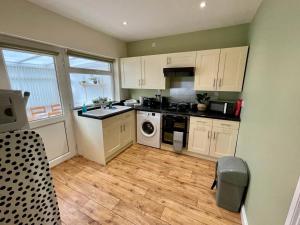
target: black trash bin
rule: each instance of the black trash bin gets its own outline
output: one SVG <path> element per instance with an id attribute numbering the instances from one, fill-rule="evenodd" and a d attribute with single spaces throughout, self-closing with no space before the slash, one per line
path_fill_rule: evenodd
<path id="1" fill-rule="evenodd" d="M 234 157 L 223 157 L 217 161 L 216 176 L 212 189 L 217 185 L 216 200 L 218 206 L 234 212 L 240 211 L 241 204 L 247 187 L 249 178 L 247 165 L 242 159 Z"/>

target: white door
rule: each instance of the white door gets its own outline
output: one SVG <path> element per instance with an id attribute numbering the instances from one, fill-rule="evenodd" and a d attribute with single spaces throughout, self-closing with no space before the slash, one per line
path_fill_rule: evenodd
<path id="1" fill-rule="evenodd" d="M 217 158 L 225 156 L 234 156 L 235 154 L 236 144 L 237 142 L 238 130 L 233 129 L 229 129 L 218 127 L 213 127 L 212 132 L 212 141 L 210 149 L 210 155 Z"/>
<path id="2" fill-rule="evenodd" d="M 217 89 L 217 83 L 218 71 L 219 67 L 220 49 L 215 50 L 198 51 L 197 53 L 195 78 L 194 87 L 195 90 L 209 91 L 213 91 Z"/>
<path id="3" fill-rule="evenodd" d="M 207 126 L 195 123 L 190 123 L 189 138 L 188 147 L 188 151 L 190 152 L 207 155 L 209 154 L 209 151 L 211 139 L 211 126 Z"/>
<path id="4" fill-rule="evenodd" d="M 195 67 L 196 59 L 196 53 L 195 51 L 193 52 L 183 52 L 177 53 L 167 54 L 166 58 L 165 67 L 170 67 L 168 68 L 175 67 Z"/>
<path id="5" fill-rule="evenodd" d="M 142 89 L 165 89 L 165 78 L 163 72 L 163 70 L 165 59 L 164 55 L 152 55 L 150 56 L 146 56 L 142 57 L 143 67 Z"/>
<path id="6" fill-rule="evenodd" d="M 243 89 L 242 88 L 244 77 L 246 62 L 247 60 L 248 48 L 247 46 L 245 47 L 241 47 L 221 49 L 219 68 L 218 78 L 218 82 L 217 86 L 219 91 L 234 91 L 239 92 Z"/>
<path id="7" fill-rule="evenodd" d="M 125 58 L 121 59 L 121 72 L 122 84 L 122 88 L 141 88 L 142 76 L 142 58 L 140 57 L 132 57 L 128 58 Z"/>
<path id="8" fill-rule="evenodd" d="M 63 66 L 64 62 L 63 51 L 57 50 L 57 53 L 38 53 L 33 51 L 9 49 L 10 48 L 2 48 L 0 56 L 2 62 L 0 65 L 4 65 L 4 69 L 9 85 L 8 89 L 21 90 L 30 92 L 30 96 L 27 105 L 26 110 L 30 128 L 40 134 L 44 143 L 47 156 L 51 166 L 55 165 L 66 159 L 71 157 L 76 154 L 76 147 L 74 142 L 70 102 L 68 95 L 68 86 L 65 71 Z M 24 41 L 27 46 L 31 46 L 43 50 L 44 45 L 31 43 Z"/>

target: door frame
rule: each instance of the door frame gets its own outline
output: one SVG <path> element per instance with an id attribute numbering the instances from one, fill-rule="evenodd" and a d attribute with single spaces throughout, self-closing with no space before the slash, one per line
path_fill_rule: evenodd
<path id="1" fill-rule="evenodd" d="M 49 162 L 51 167 L 56 165 L 76 155 L 77 151 L 76 144 L 74 136 L 73 117 L 71 89 L 70 84 L 68 78 L 68 69 L 66 68 L 66 64 L 65 49 L 47 44 L 37 42 L 1 34 L 0 35 L 0 50 L 4 48 L 24 51 L 28 51 L 45 54 L 51 55 L 54 57 L 55 61 L 56 76 L 61 103 L 63 111 L 63 115 L 56 117 L 43 120 L 35 121 L 29 123 L 30 129 L 34 129 L 62 122 L 64 122 L 68 149 L 67 153 L 54 159 Z M 0 51 L 0 67 L 4 80 L 6 76 L 6 88 L 10 90 L 9 80 L 5 64 L 3 60 L 2 51 Z"/>

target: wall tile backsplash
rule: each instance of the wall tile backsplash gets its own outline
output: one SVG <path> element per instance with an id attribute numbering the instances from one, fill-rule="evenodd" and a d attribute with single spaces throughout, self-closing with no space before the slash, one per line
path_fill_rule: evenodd
<path id="1" fill-rule="evenodd" d="M 193 77 L 189 78 L 181 77 L 175 77 L 177 78 L 172 78 L 170 82 L 170 96 L 169 101 L 172 102 L 195 102 L 196 100 L 196 91 L 193 90 L 194 86 L 194 81 L 193 83 L 194 78 Z"/>
<path id="2" fill-rule="evenodd" d="M 196 94 L 198 93 L 202 93 L 204 92 L 194 90 L 194 77 L 175 77 L 170 79 L 170 85 L 168 89 L 164 90 L 161 91 L 161 95 L 164 96 L 169 97 L 169 101 L 172 102 L 197 102 L 196 99 Z M 207 92 L 211 98 L 211 100 L 232 100 L 234 101 L 240 98 L 240 93 L 234 92 Z M 130 90 L 130 97 L 134 99 L 139 99 L 139 96 L 150 97 L 155 97 L 155 94 L 159 93 L 158 92 L 157 90 L 146 90 L 137 89 L 133 90 Z"/>

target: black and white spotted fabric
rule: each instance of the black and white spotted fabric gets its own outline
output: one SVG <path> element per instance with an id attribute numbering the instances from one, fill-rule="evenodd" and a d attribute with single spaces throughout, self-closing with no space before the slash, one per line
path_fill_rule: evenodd
<path id="1" fill-rule="evenodd" d="M 33 131 L 27 130 L 9 132 L 0 134 L 0 224 L 19 225 L 48 225 L 61 224 L 59 211 L 50 173 L 49 172 L 49 166 L 46 155 L 43 142 L 39 134 Z"/>

